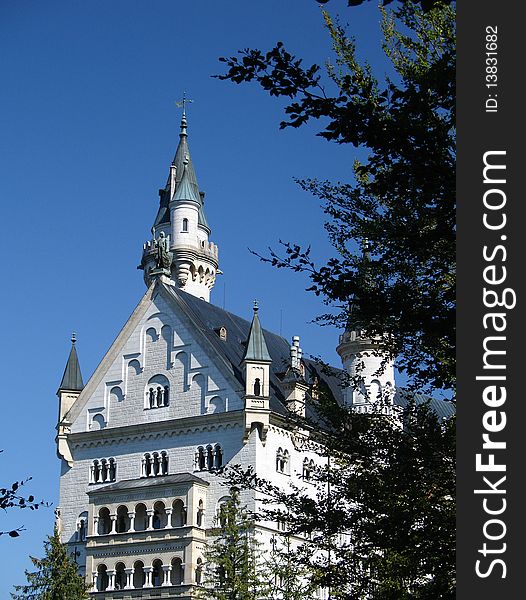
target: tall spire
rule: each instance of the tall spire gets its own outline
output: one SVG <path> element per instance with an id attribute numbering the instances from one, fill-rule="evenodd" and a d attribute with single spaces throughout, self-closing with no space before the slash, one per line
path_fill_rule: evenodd
<path id="1" fill-rule="evenodd" d="M 84 386 L 79 363 L 76 348 L 76 334 L 72 333 L 71 341 L 72 345 L 66 366 L 60 386 L 59 391 L 63 390 L 76 391 L 81 391 Z"/>
<path id="2" fill-rule="evenodd" d="M 145 283 L 149 286 L 154 278 L 163 275 L 165 283 L 176 286 L 208 302 L 218 269 L 218 250 L 216 245 L 209 241 L 210 230 L 204 211 L 204 195 L 199 188 L 188 145 L 188 125 L 186 112 L 187 104 L 192 101 L 186 98 L 186 93 L 178 104 L 182 109 L 178 147 L 170 166 L 169 174 L 165 187 L 159 191 L 160 200 L 159 209 L 152 230 L 153 238 L 144 244 L 140 269 L 144 270 Z"/>
<path id="3" fill-rule="evenodd" d="M 246 361 L 270 361 L 272 360 L 269 353 L 259 319 L 258 314 L 258 304 L 255 300 L 253 309 L 254 313 L 249 333 L 245 354 L 243 360 Z"/>

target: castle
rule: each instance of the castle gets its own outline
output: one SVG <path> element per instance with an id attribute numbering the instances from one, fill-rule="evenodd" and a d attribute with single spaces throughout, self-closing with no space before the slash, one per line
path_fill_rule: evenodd
<path id="1" fill-rule="evenodd" d="M 193 599 L 202 574 L 207 531 L 214 526 L 219 509 L 229 493 L 214 471 L 227 464 L 251 465 L 259 475 L 282 487 L 294 482 L 308 487 L 312 468 L 318 457 L 305 442 L 310 432 L 291 427 L 290 415 L 310 416 L 317 388 L 323 384 L 337 398 L 366 413 L 371 405 L 367 400 L 380 392 L 397 404 L 393 365 L 389 363 L 378 378 L 378 358 L 370 354 L 371 341 L 361 339 L 357 332 L 347 330 L 340 338 L 338 349 L 345 370 L 354 375 L 358 362 L 363 363 L 364 390 L 341 389 L 338 378 L 329 376 L 314 361 L 304 358 L 297 335 L 290 342 L 262 328 L 257 304 L 249 321 L 213 305 L 209 300 L 219 266 L 218 248 L 210 239 L 211 231 L 205 215 L 204 194 L 200 191 L 188 145 L 187 120 L 183 107 L 180 140 L 164 188 L 160 190 L 159 209 L 152 228 L 152 239 L 144 244 L 141 264 L 147 291 L 85 386 L 77 357 L 75 337 L 58 392 L 57 452 L 61 462 L 60 499 L 57 521 L 63 541 L 68 544 L 91 588 L 93 598 Z M 279 531 L 279 523 L 259 524 L 264 540 Z M 248 492 L 245 499 L 249 508 L 254 508 L 255 498 Z"/>

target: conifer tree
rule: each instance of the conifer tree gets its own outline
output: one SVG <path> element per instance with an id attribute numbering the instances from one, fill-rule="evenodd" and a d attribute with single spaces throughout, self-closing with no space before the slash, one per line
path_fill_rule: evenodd
<path id="1" fill-rule="evenodd" d="M 16 593 L 12 593 L 11 597 L 15 600 L 83 600 L 89 598 L 87 591 L 88 587 L 83 578 L 77 573 L 77 566 L 70 556 L 66 545 L 62 543 L 56 527 L 52 536 L 48 536 L 48 540 L 44 543 L 45 555 L 42 559 L 30 557 L 33 564 L 37 570 L 32 572 L 24 571 L 29 584 L 15 586 Z"/>
<path id="2" fill-rule="evenodd" d="M 216 522 L 216 528 L 214 532 L 218 535 L 213 542 L 209 544 L 205 553 L 206 562 L 203 577 L 203 582 L 200 592 L 200 597 L 207 600 L 256 600 L 267 596 L 267 588 L 265 572 L 263 568 L 259 548 L 259 542 L 255 539 L 254 522 L 250 517 L 246 508 L 241 505 L 238 488 L 231 488 L 230 497 L 221 507 Z"/>

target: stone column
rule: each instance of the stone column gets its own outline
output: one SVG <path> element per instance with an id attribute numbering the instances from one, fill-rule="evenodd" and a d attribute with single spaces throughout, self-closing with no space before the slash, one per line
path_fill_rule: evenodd
<path id="1" fill-rule="evenodd" d="M 152 509 L 146 511 L 148 519 L 147 530 L 153 530 L 153 520 L 154 512 L 156 512 Z"/>
<path id="2" fill-rule="evenodd" d="M 144 567 L 144 572 L 146 577 L 145 581 L 144 588 L 148 588 L 153 587 L 152 584 L 152 577 L 153 567 Z"/>
<path id="3" fill-rule="evenodd" d="M 108 591 L 111 591 L 115 589 L 115 571 L 113 570 L 109 570 L 108 569 L 107 574 L 109 578 L 109 584 L 107 588 Z"/>
<path id="4" fill-rule="evenodd" d="M 113 534 L 117 533 L 116 528 L 117 515 L 115 514 L 111 514 L 113 515 L 110 515 L 111 522 L 111 526 L 110 533 Z"/>
<path id="5" fill-rule="evenodd" d="M 95 571 L 93 571 L 92 574 L 92 591 L 97 591 L 98 577 L 98 573 Z"/>
<path id="6" fill-rule="evenodd" d="M 167 517 L 167 523 L 165 527 L 165 529 L 172 528 L 172 524 L 171 520 L 172 518 L 173 508 L 171 507 L 169 507 L 165 509 L 165 510 Z"/>
<path id="7" fill-rule="evenodd" d="M 135 512 L 128 512 L 128 516 L 130 520 L 129 532 L 132 533 L 135 531 L 135 527 L 134 529 L 135 523 Z"/>
<path id="8" fill-rule="evenodd" d="M 99 516 L 94 516 L 93 519 L 94 524 L 93 535 L 96 536 L 98 535 L 98 530 Z"/>
<path id="9" fill-rule="evenodd" d="M 170 573 L 172 569 L 171 565 L 163 565 L 162 568 L 164 577 L 163 579 L 162 586 L 169 586 L 171 585 L 170 578 Z"/>
<path id="10" fill-rule="evenodd" d="M 128 589 L 132 588 L 132 586 L 134 570 L 133 568 L 126 568 L 124 571 L 126 575 L 126 584 L 124 589 Z"/>
<path id="11" fill-rule="evenodd" d="M 145 477 L 146 475 L 146 459 L 143 457 L 141 461 L 141 477 Z"/>

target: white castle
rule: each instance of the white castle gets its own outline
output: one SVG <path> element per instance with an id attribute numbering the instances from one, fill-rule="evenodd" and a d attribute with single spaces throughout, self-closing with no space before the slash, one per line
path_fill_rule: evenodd
<path id="1" fill-rule="evenodd" d="M 365 412 L 375 395 L 385 391 L 396 404 L 392 363 L 377 377 L 378 358 L 371 355 L 372 343 L 349 330 L 341 336 L 338 348 L 344 367 L 352 376 L 358 362 L 366 365 L 361 372 L 366 390 L 341 390 L 337 377 L 329 377 L 315 362 L 304 358 L 296 335 L 291 344 L 278 335 L 262 329 L 256 305 L 250 322 L 208 302 L 218 269 L 218 248 L 209 239 L 210 232 L 187 141 L 187 121 L 183 110 L 180 139 L 165 187 L 160 192 L 159 210 L 152 229 L 153 238 L 144 245 L 141 266 L 148 289 L 87 383 L 83 384 L 74 340 L 58 394 L 57 452 L 61 461 L 60 498 L 57 521 L 63 541 L 68 544 L 89 584 L 94 598 L 195 599 L 204 558 L 207 531 L 214 526 L 220 505 L 227 499 L 228 490 L 214 471 L 228 463 L 254 467 L 257 474 L 284 488 L 292 482 L 308 487 L 312 465 L 319 459 L 305 443 L 310 431 L 291 426 L 290 414 L 310 415 L 311 401 L 321 384 L 343 402 L 349 402 Z M 260 523 L 263 541 L 279 533 L 279 523 Z M 242 498 L 249 508 L 255 508 L 255 496 L 247 491 Z"/>

